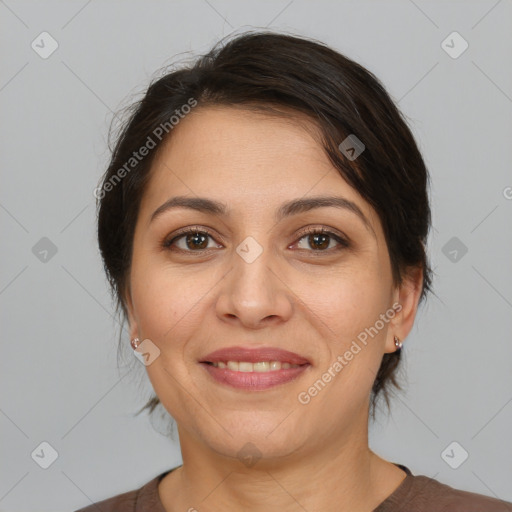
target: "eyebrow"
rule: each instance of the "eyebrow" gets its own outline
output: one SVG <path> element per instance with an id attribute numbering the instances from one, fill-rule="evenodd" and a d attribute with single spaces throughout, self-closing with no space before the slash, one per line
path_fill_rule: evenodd
<path id="1" fill-rule="evenodd" d="M 356 203 L 342 197 L 332 196 L 318 196 L 316 197 L 302 198 L 283 203 L 277 210 L 275 216 L 276 222 L 293 215 L 310 211 L 317 208 L 331 207 L 348 210 L 358 216 L 368 230 L 376 237 L 374 230 L 370 223 Z M 154 211 L 150 219 L 150 223 L 165 212 L 178 208 L 186 208 L 209 214 L 221 216 L 229 215 L 229 211 L 224 203 L 214 200 L 208 198 L 198 197 L 176 196 L 169 199 Z"/>

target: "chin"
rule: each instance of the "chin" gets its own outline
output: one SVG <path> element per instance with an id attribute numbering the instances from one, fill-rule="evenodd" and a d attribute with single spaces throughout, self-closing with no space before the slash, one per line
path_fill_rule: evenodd
<path id="1" fill-rule="evenodd" d="M 212 429 L 210 424 L 206 434 L 201 435 L 204 441 L 214 451 L 224 456 L 237 459 L 248 468 L 253 467 L 259 468 L 265 465 L 275 465 L 280 459 L 294 455 L 306 441 L 304 429 L 295 427 L 292 418 L 284 419 L 288 413 L 279 415 L 278 420 L 274 413 L 256 414 L 252 411 L 246 415 L 237 414 L 229 421 L 223 421 L 222 425 L 225 429 L 219 426 L 216 430 L 217 435 L 212 438 Z"/>

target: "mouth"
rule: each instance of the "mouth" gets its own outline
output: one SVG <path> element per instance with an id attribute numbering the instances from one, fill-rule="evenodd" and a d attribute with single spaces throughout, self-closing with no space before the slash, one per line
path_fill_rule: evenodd
<path id="1" fill-rule="evenodd" d="M 246 361 L 225 361 L 212 362 L 206 361 L 205 363 L 221 369 L 227 368 L 232 371 L 247 373 L 256 372 L 264 373 L 272 371 L 277 371 L 282 369 L 297 368 L 302 365 L 292 364 L 288 362 L 274 361 L 260 361 L 255 363 Z"/>
<path id="2" fill-rule="evenodd" d="M 234 388 L 253 391 L 268 389 L 294 380 L 312 365 L 309 360 L 295 353 L 275 348 L 267 348 L 251 349 L 239 347 L 232 347 L 215 351 L 198 362 L 216 382 Z"/>

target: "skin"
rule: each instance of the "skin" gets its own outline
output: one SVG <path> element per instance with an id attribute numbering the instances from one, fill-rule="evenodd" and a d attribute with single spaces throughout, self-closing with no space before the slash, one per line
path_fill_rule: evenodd
<path id="1" fill-rule="evenodd" d="M 405 477 L 405 472 L 368 449 L 368 412 L 370 392 L 383 355 L 396 350 L 392 336 L 404 340 L 413 326 L 422 285 L 422 269 L 411 270 L 400 287 L 394 285 L 387 247 L 379 218 L 369 204 L 341 177 L 322 150 L 315 125 L 298 113 L 294 118 L 270 115 L 229 107 L 198 107 L 177 125 L 152 165 L 151 178 L 142 200 L 134 236 L 133 257 L 126 299 L 132 338 L 150 339 L 161 353 L 146 369 L 157 396 L 177 424 L 184 465 L 162 479 L 158 491 L 165 510 L 234 511 L 372 511 L 394 491 Z M 235 345 L 250 347 L 272 346 L 295 352 L 310 360 L 312 365 L 297 379 L 264 391 L 239 390 L 216 383 L 197 361 L 212 351 Z M 403 307 L 306 406 L 298 402 L 299 393 L 307 390 L 349 347 L 358 334 L 374 324 L 396 301 Z M 275 222 L 274 213 L 284 201 L 322 195 L 341 196 L 356 203 L 369 222 L 371 230 L 352 211 L 331 207 L 318 208 Z M 165 212 L 150 223 L 151 214 L 168 199 L 177 195 L 206 197 L 224 202 L 232 213 L 224 217 L 183 208 Z M 161 242 L 185 226 L 209 227 L 213 234 L 202 253 L 183 237 L 174 244 L 175 251 L 162 248 Z M 343 233 L 349 241 L 349 248 L 342 247 L 331 237 L 326 251 L 300 231 L 307 226 Z M 261 255 L 249 264 L 235 250 L 250 235 L 264 249 Z M 262 457 L 250 468 L 236 455 L 249 442 L 258 449 Z"/>

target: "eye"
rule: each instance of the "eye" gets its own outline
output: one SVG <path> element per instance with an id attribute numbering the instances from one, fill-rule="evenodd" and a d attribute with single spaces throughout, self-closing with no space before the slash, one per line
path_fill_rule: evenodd
<path id="1" fill-rule="evenodd" d="M 208 230 L 191 227 L 183 230 L 172 238 L 163 242 L 162 245 L 165 249 L 173 250 L 173 246 L 182 251 L 189 252 L 199 252 L 210 249 L 209 244 L 209 238 L 213 240 L 212 235 Z M 220 245 L 216 245 L 217 249 Z"/>
<path id="2" fill-rule="evenodd" d="M 222 248 L 222 245 L 216 243 L 211 232 L 205 228 L 193 227 L 189 227 L 182 230 L 162 242 L 162 247 L 168 250 L 175 250 L 192 253 L 194 252 L 199 253 L 214 248 Z M 315 253 L 336 251 L 349 247 L 349 243 L 345 238 L 340 235 L 323 228 L 308 228 L 300 234 L 298 241 L 288 247 L 298 246 L 296 247 L 301 250 L 309 250 L 304 245 L 309 246 Z M 210 239 L 214 242 L 214 246 L 209 246 Z"/>
<path id="3" fill-rule="evenodd" d="M 297 244 L 299 246 L 304 238 L 306 242 L 302 244 L 314 249 L 314 252 L 329 252 L 332 250 L 339 250 L 348 247 L 349 245 L 348 241 L 340 235 L 327 230 L 324 228 L 309 228 L 302 235 Z M 306 247 L 299 247 L 300 249 L 304 249 Z"/>

